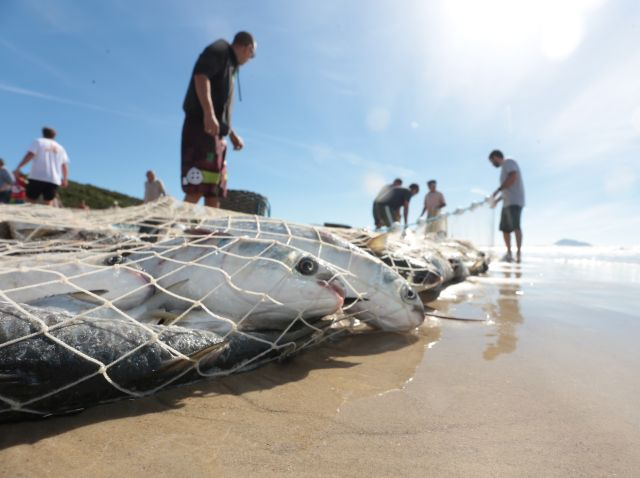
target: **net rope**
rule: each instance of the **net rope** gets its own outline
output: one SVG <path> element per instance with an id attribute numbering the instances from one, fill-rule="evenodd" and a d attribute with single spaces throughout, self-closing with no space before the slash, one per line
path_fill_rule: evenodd
<path id="1" fill-rule="evenodd" d="M 338 230 L 195 206 L 164 197 L 156 202 L 128 208 L 90 211 L 62 209 L 34 205 L 4 206 L 0 212 L 0 421 L 67 413 L 96 403 L 153 394 L 169 386 L 248 370 L 269 361 L 281 359 L 340 335 L 362 329 L 411 330 L 424 319 L 422 304 L 410 286 L 419 289 L 418 268 L 433 274 L 424 290 L 443 286 L 450 278 L 425 257 L 450 248 L 451 258 L 441 257 L 442 268 L 474 249 L 458 242 L 429 240 L 424 223 L 405 233 L 390 232 L 382 247 L 370 247 L 376 235 L 366 230 Z"/>

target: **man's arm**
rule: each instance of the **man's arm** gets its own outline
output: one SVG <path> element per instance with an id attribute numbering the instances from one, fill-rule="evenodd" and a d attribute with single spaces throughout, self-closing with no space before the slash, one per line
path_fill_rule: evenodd
<path id="1" fill-rule="evenodd" d="M 68 185 L 68 165 L 67 163 L 63 163 L 61 168 L 62 170 L 63 175 L 61 187 L 66 188 Z"/>
<path id="2" fill-rule="evenodd" d="M 167 195 L 165 190 L 163 182 L 160 180 L 159 179 L 160 192 L 162 196 L 166 196 Z"/>
<path id="3" fill-rule="evenodd" d="M 403 205 L 404 211 L 404 224 L 407 225 L 408 223 L 409 204 L 409 200 L 405 200 Z"/>
<path id="4" fill-rule="evenodd" d="M 14 175 L 18 176 L 16 175 L 21 171 L 19 170 L 35 157 L 35 155 L 33 152 L 29 151 L 25 155 L 14 172 Z"/>
<path id="5" fill-rule="evenodd" d="M 493 194 L 494 198 L 500 192 L 505 189 L 507 189 L 512 186 L 516 182 L 517 178 L 517 171 L 510 171 L 505 179 L 505 180 L 501 185 Z"/>
<path id="6" fill-rule="evenodd" d="M 196 74 L 194 77 L 194 82 L 196 93 L 204 114 L 204 131 L 212 136 L 217 136 L 219 133 L 219 124 L 216 118 L 212 101 L 212 97 L 211 84 L 209 78 L 203 74 Z"/>
<path id="7" fill-rule="evenodd" d="M 446 205 L 445 199 L 443 195 L 441 195 L 441 203 L 439 207 L 437 208 L 441 209 L 447 206 Z"/>

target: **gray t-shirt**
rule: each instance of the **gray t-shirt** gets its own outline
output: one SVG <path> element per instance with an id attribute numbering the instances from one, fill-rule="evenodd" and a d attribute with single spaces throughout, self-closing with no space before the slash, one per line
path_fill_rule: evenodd
<path id="1" fill-rule="evenodd" d="M 500 184 L 503 184 L 510 172 L 515 171 L 517 174 L 516 182 L 510 187 L 502 190 L 503 203 L 504 207 L 515 205 L 523 207 L 525 206 L 525 198 L 522 177 L 518 164 L 512 159 L 506 159 L 501 167 Z"/>

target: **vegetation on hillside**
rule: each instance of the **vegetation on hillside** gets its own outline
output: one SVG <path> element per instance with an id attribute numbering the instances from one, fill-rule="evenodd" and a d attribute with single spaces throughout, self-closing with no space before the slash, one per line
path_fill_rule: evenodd
<path id="1" fill-rule="evenodd" d="M 82 199 L 88 207 L 92 209 L 105 209 L 116 205 L 123 207 L 138 205 L 144 202 L 140 199 L 117 192 L 101 188 L 88 184 L 82 184 L 70 180 L 67 188 L 58 188 L 58 196 L 63 207 L 80 208 Z"/>

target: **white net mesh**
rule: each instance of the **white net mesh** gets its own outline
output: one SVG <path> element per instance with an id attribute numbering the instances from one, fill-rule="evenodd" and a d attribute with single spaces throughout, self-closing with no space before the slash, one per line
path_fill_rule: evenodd
<path id="1" fill-rule="evenodd" d="M 247 370 L 265 362 L 285 357 L 347 331 L 366 329 L 408 332 L 424 321 L 424 307 L 417 292 L 438 288 L 471 272 L 482 259 L 469 244 L 447 239 L 431 240 L 424 226 L 402 233 L 391 232 L 381 237 L 362 231 L 335 230 L 190 205 L 167 199 L 137 207 L 99 211 L 77 211 L 38 206 L 6 206 L 0 217 L 0 421 L 68 412 L 100 402 L 150 394 L 172 385 Z"/>
<path id="2" fill-rule="evenodd" d="M 166 199 L 155 204 L 103 211 L 74 211 L 38 206 L 15 206 L 2 209 L 0 255 L 0 421 L 70 411 L 103 401 L 149 394 L 171 385 L 243 370 L 302 350 L 358 323 L 384 330 L 409 331 L 424 320 L 422 303 L 403 278 L 379 260 L 320 228 L 196 207 Z"/>

